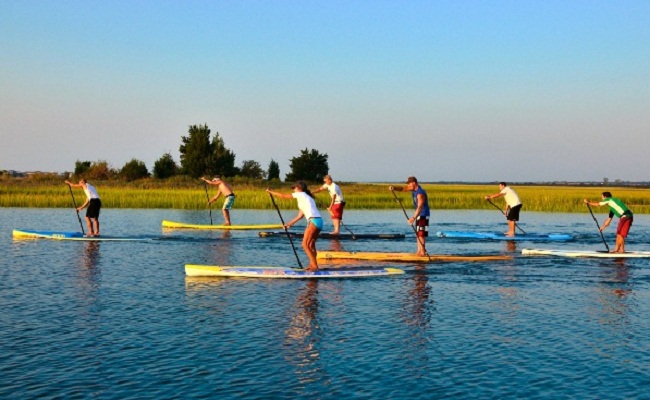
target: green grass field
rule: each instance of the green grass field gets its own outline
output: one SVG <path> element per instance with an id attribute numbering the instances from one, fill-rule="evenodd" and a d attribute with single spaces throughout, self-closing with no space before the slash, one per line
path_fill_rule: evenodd
<path id="1" fill-rule="evenodd" d="M 200 183 L 189 181 L 163 182 L 147 180 L 130 183 L 113 181 L 93 182 L 102 198 L 103 208 L 140 208 L 207 209 L 206 188 Z M 534 186 L 513 186 L 523 201 L 525 211 L 558 212 L 589 212 L 581 199 L 587 198 L 593 201 L 600 199 L 600 193 L 605 190 L 611 191 L 615 197 L 621 198 L 636 213 L 650 213 L 650 189 L 606 187 Z M 12 179 L 0 181 L 0 207 L 27 207 L 58 208 L 73 207 L 69 186 L 59 181 L 44 182 Z M 496 209 L 484 199 L 485 195 L 498 192 L 498 185 L 422 184 L 429 196 L 429 202 L 432 209 Z M 340 183 L 347 203 L 345 209 L 401 209 L 388 188 L 388 184 Z M 274 208 L 266 191 L 266 184 L 235 184 L 233 188 L 237 196 L 235 208 L 244 209 L 269 209 Z M 405 208 L 412 209 L 410 194 L 406 192 L 396 192 Z M 294 201 L 276 199 L 278 206 L 284 209 L 294 209 Z M 72 189 L 77 203 L 81 205 L 85 199 L 82 189 Z M 319 206 L 323 207 L 328 201 L 328 193 L 322 192 L 316 195 Z M 272 189 L 290 193 L 290 184 L 276 184 Z M 504 203 L 502 198 L 492 201 L 502 208 Z M 212 208 L 221 208 L 220 199 Z M 214 188 L 209 187 L 210 196 L 215 194 Z"/>

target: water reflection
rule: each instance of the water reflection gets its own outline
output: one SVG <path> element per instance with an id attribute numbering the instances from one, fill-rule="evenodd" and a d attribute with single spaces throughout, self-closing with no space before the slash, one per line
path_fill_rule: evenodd
<path id="1" fill-rule="evenodd" d="M 430 330 L 430 326 L 433 313 L 435 310 L 433 299 L 431 295 L 431 288 L 426 270 L 426 265 L 420 264 L 415 266 L 412 283 L 412 287 L 407 294 L 409 294 L 402 317 L 404 322 L 409 328 L 409 333 L 404 337 L 405 352 L 411 360 L 410 368 L 412 369 L 411 374 L 419 377 L 427 375 L 430 364 L 430 345 L 434 340 L 433 334 Z"/>
<path id="2" fill-rule="evenodd" d="M 76 279 L 76 284 L 79 306 L 77 309 L 81 315 L 91 316 L 97 313 L 93 311 L 99 296 L 99 291 L 101 283 L 101 270 L 99 265 L 101 257 L 100 246 L 100 242 L 94 241 L 89 241 L 84 244 L 83 249 L 77 258 Z"/>
<path id="3" fill-rule="evenodd" d="M 320 359 L 320 352 L 316 345 L 320 327 L 319 323 L 316 317 L 319 308 L 318 291 L 318 285 L 319 283 L 317 279 L 311 279 L 306 282 L 305 287 L 296 299 L 295 304 L 290 308 L 290 312 L 294 312 L 289 325 L 285 332 L 286 345 L 293 351 L 288 352 L 286 356 L 288 362 L 296 366 L 298 375 L 301 383 L 305 383 L 316 380 L 318 376 L 321 376 L 321 368 L 317 366 Z"/>

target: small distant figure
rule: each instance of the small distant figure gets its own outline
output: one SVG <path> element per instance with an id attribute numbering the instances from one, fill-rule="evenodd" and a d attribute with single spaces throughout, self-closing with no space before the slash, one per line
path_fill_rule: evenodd
<path id="1" fill-rule="evenodd" d="M 500 182 L 499 185 L 500 192 L 491 195 L 485 196 L 486 201 L 503 196 L 506 203 L 506 210 L 504 213 L 507 220 L 509 229 L 505 234 L 505 236 L 515 236 L 516 232 L 515 233 L 516 222 L 519 221 L 519 217 L 522 204 L 519 197 L 515 191 L 504 182 Z"/>
<path id="2" fill-rule="evenodd" d="M 619 220 L 616 232 L 616 245 L 612 253 L 625 253 L 625 241 L 633 222 L 633 213 L 620 199 L 612 197 L 611 192 L 606 191 L 601 193 L 602 200 L 598 202 L 591 202 L 584 198 L 584 203 L 593 206 L 608 206 L 610 210 L 608 218 L 603 224 L 600 230 L 602 232 L 609 226 L 614 216 L 618 216 Z"/>
<path id="3" fill-rule="evenodd" d="M 307 226 L 304 232 L 302 246 L 309 259 L 310 263 L 306 269 L 308 271 L 319 271 L 316 255 L 317 253 L 315 244 L 320 233 L 323 227 L 323 220 L 317 208 L 313 194 L 309 190 L 304 181 L 298 181 L 291 187 L 294 191 L 290 194 L 286 194 L 265 189 L 272 195 L 286 199 L 296 198 L 299 211 L 297 216 L 284 225 L 287 229 L 304 217 L 307 219 Z"/>
<path id="4" fill-rule="evenodd" d="M 331 235 L 338 235 L 340 232 L 340 227 L 344 208 L 346 203 L 345 203 L 340 186 L 333 182 L 331 175 L 327 174 L 323 179 L 324 183 L 321 187 L 311 192 L 315 194 L 325 190 L 329 192 L 331 199 L 329 206 L 327 208 L 331 216 L 334 229 Z"/>
<path id="5" fill-rule="evenodd" d="M 65 183 L 72 187 L 78 187 L 82 188 L 86 196 L 86 201 L 81 206 L 76 209 L 78 212 L 87 207 L 85 219 L 86 219 L 88 230 L 87 237 L 99 237 L 100 233 L 99 214 L 100 216 L 101 202 L 100 197 L 95 187 L 90 184 L 84 179 L 81 179 L 77 185 L 66 180 Z"/>
<path id="6" fill-rule="evenodd" d="M 233 207 L 236 197 L 233 191 L 231 186 L 223 180 L 222 180 L 220 176 L 215 176 L 211 181 L 202 177 L 201 179 L 208 184 L 216 186 L 218 191 L 216 195 L 208 201 L 208 206 L 214 202 L 222 195 L 224 196 L 224 201 L 222 207 L 222 211 L 224 218 L 224 225 L 229 226 L 231 225 L 231 222 L 229 210 Z"/>
<path id="7" fill-rule="evenodd" d="M 410 175 L 407 179 L 404 187 L 389 186 L 389 190 L 394 191 L 411 191 L 415 211 L 413 217 L 409 218 L 408 221 L 411 225 L 415 224 L 417 243 L 417 256 L 427 256 L 426 247 L 426 237 L 428 237 L 428 230 L 430 214 L 430 210 L 428 200 L 428 196 L 426 192 L 418 183 L 416 177 Z"/>

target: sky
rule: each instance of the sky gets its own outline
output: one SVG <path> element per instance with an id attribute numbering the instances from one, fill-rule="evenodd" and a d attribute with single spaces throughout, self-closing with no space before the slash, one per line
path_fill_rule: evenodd
<path id="1" fill-rule="evenodd" d="M 266 169 L 272 159 L 279 163 L 282 178 L 289 171 L 290 160 L 308 148 L 328 155 L 330 173 L 336 182 L 402 181 L 412 174 L 422 181 L 514 182 L 650 180 L 650 1 L 607 0 L 413 1 L 273 1 L 130 1 L 0 0 L 0 170 L 73 172 L 76 161 L 106 161 L 117 169 L 135 157 L 152 170 L 154 162 L 167 152 L 179 163 L 179 147 L 190 126 L 206 124 L 236 154 L 236 166 L 253 159 Z"/>

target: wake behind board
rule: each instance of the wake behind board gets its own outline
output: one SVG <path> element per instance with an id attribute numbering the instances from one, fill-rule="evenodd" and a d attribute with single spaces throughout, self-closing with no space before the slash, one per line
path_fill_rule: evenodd
<path id="1" fill-rule="evenodd" d="M 475 232 L 453 231 L 437 231 L 437 236 L 441 238 L 460 238 L 464 239 L 489 240 L 516 241 L 569 241 L 574 239 L 573 235 L 556 233 L 542 234 L 518 234 L 514 236 L 507 236 L 503 233 L 489 232 Z"/>
<path id="2" fill-rule="evenodd" d="M 414 262 L 423 263 L 446 262 L 489 261 L 499 261 L 512 259 L 514 257 L 507 255 L 454 255 L 432 254 L 428 256 L 421 256 L 411 253 L 397 253 L 375 252 L 348 252 L 326 251 L 320 251 L 316 254 L 318 259 L 335 260 L 335 259 L 380 261 L 395 262 Z"/>
<path id="3" fill-rule="evenodd" d="M 344 269 L 321 269 L 317 271 L 307 271 L 302 269 L 283 267 L 245 266 L 216 266 L 187 264 L 185 267 L 186 276 L 203 277 L 217 276 L 226 277 L 238 277 L 255 278 L 278 279 L 302 279 L 325 278 L 352 278 L 373 277 L 403 274 L 403 270 L 394 268 Z"/>
<path id="4" fill-rule="evenodd" d="M 194 224 L 162 220 L 162 228 L 173 229 L 188 229 L 211 230 L 257 230 L 274 229 L 283 228 L 283 225 L 279 224 L 271 224 L 249 225 L 218 225 L 198 224 Z"/>
<path id="5" fill-rule="evenodd" d="M 105 236 L 89 237 L 80 232 L 50 231 L 28 230 L 13 230 L 13 238 L 18 240 L 25 239 L 48 239 L 57 240 L 80 241 L 148 241 L 155 240 L 152 238 L 138 237 L 127 237 Z"/>
<path id="6" fill-rule="evenodd" d="M 650 258 L 650 252 L 644 251 L 631 251 L 623 253 L 614 253 L 585 250 L 563 250 L 541 249 L 522 249 L 522 255 L 543 255 L 576 258 L 606 258 L 613 259 L 636 258 Z"/>
<path id="7" fill-rule="evenodd" d="M 340 233 L 336 235 L 328 233 L 319 233 L 319 239 L 337 239 L 346 240 L 353 239 L 351 240 L 362 239 L 401 239 L 405 238 L 405 234 L 399 234 L 395 233 L 391 234 L 358 234 Z M 264 238 L 283 237 L 287 236 L 287 232 L 259 232 L 259 236 Z M 304 235 L 303 233 L 295 232 L 288 232 L 289 236 L 298 238 L 302 238 Z"/>

